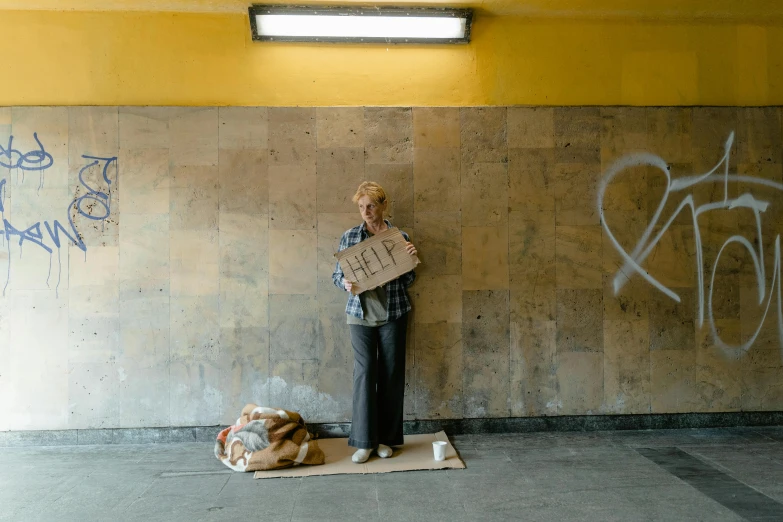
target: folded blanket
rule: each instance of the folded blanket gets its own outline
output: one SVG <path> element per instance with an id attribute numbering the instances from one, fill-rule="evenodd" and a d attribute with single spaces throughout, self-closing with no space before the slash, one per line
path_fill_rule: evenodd
<path id="1" fill-rule="evenodd" d="M 286 468 L 303 464 L 323 464 L 325 460 L 324 453 L 319 447 L 316 441 L 312 440 L 300 415 L 294 412 L 248 404 L 243 409 L 240 417 L 234 426 L 225 429 L 218 434 L 215 449 L 215 456 L 228 467 L 236 471 L 253 471 Z"/>

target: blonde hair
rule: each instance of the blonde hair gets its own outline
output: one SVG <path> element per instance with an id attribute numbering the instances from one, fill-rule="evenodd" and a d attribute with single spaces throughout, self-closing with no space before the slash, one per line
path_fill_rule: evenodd
<path id="1" fill-rule="evenodd" d="M 353 203 L 358 203 L 359 199 L 364 196 L 368 196 L 376 205 L 385 206 L 387 199 L 387 195 L 383 188 L 375 182 L 365 181 L 360 184 L 352 199 Z"/>

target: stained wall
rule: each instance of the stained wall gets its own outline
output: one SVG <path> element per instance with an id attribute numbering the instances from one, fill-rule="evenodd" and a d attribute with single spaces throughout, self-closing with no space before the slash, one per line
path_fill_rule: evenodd
<path id="1" fill-rule="evenodd" d="M 391 221 L 411 235 L 421 258 L 408 337 L 405 416 L 410 419 L 469 418 L 548 415 L 779 410 L 783 407 L 779 293 L 780 265 L 774 247 L 782 224 L 783 148 L 779 108 L 482 107 L 344 108 L 13 107 L 0 110 L 0 187 L 4 227 L 0 251 L 0 430 L 207 425 L 233 421 L 246 401 L 297 409 L 312 423 L 350 420 L 352 356 L 344 314 L 345 296 L 330 281 L 339 236 L 360 221 L 350 197 L 361 180 L 377 180 L 391 193 Z M 716 168 L 711 178 L 692 178 Z"/>

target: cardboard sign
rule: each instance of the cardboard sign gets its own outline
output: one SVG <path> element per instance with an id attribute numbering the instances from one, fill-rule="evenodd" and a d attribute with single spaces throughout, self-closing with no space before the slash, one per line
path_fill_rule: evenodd
<path id="1" fill-rule="evenodd" d="M 354 283 L 351 292 L 355 295 L 382 285 L 412 270 L 420 262 L 416 256 L 411 256 L 405 249 L 406 242 L 398 228 L 391 228 L 349 248 L 335 254 L 346 280 Z"/>

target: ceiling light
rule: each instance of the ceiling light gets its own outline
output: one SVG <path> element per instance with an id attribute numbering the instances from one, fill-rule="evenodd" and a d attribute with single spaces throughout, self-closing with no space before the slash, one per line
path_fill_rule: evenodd
<path id="1" fill-rule="evenodd" d="M 252 5 L 249 9 L 250 21 L 253 40 L 268 41 L 389 43 L 469 43 L 472 9 L 424 8 L 396 8 L 392 7 L 374 8 Z"/>

